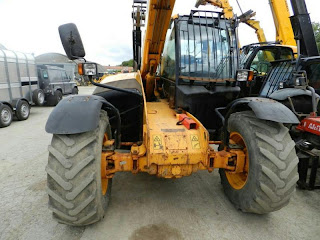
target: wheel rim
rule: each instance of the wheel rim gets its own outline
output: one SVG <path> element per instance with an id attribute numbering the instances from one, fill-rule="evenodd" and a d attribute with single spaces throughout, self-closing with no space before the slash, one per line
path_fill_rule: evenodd
<path id="1" fill-rule="evenodd" d="M 21 107 L 21 116 L 24 118 L 28 117 L 29 113 L 29 106 L 25 103 L 23 103 Z"/>
<path id="2" fill-rule="evenodd" d="M 44 101 L 44 94 L 42 92 L 38 92 L 38 100 L 41 105 Z"/>
<path id="3" fill-rule="evenodd" d="M 1 112 L 1 118 L 4 124 L 9 124 L 11 121 L 12 115 L 11 117 L 11 112 L 7 109 L 3 109 Z"/>
<path id="4" fill-rule="evenodd" d="M 246 155 L 243 170 L 243 172 L 236 173 L 228 171 L 225 171 L 229 184 L 235 189 L 239 190 L 243 188 L 245 185 L 247 181 L 249 172 L 249 157 L 247 149 L 247 147 L 243 138 L 240 133 L 236 132 L 232 132 L 230 135 L 230 143 L 238 145 L 242 147 L 245 154 Z"/>
<path id="5" fill-rule="evenodd" d="M 57 98 L 57 102 L 60 102 L 62 99 L 62 94 L 58 94 Z"/>
<path id="6" fill-rule="evenodd" d="M 106 168 L 107 163 L 106 159 L 101 158 L 101 187 L 102 193 L 104 196 L 107 192 L 108 188 L 108 184 L 109 180 L 106 176 Z M 104 144 L 108 139 L 108 136 L 105 132 L 103 142 L 102 147 Z"/>

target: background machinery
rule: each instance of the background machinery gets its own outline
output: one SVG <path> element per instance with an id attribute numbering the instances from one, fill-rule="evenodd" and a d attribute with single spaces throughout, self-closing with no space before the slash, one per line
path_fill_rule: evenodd
<path id="1" fill-rule="evenodd" d="M 191 10 L 191 14 L 171 17 L 175 0 L 150 0 L 147 4 L 147 20 L 140 71 L 136 73 L 111 76 L 100 83 L 95 83 L 92 79 L 97 73 L 96 63 L 86 62 L 79 64 L 79 73 L 88 76 L 93 85 L 98 86 L 91 96 L 74 96 L 63 99 L 51 113 L 46 126 L 46 132 L 53 134 L 47 167 L 49 204 L 55 218 L 62 223 L 78 226 L 87 225 L 98 221 L 103 218 L 110 197 L 112 177 L 119 171 L 128 171 L 133 173 L 144 172 L 164 178 L 180 178 L 201 170 L 212 171 L 216 168 L 220 169 L 221 180 L 225 193 L 236 208 L 246 212 L 262 214 L 278 210 L 288 204 L 298 179 L 297 168 L 298 160 L 295 150 L 295 146 L 284 124 L 299 124 L 298 118 L 289 109 L 279 102 L 266 98 L 252 97 L 240 98 L 241 87 L 235 83 L 242 80 L 249 81 L 253 76 L 249 74 L 235 74 L 238 68 L 239 54 L 236 19 L 229 19 L 221 12 Z M 67 55 L 71 59 L 82 59 L 85 53 L 80 36 L 74 23 L 59 26 L 60 37 Z M 156 79 L 156 70 L 161 60 L 161 77 Z M 220 151 L 214 150 L 212 144 L 220 144 Z M 139 14 L 133 13 L 135 26 L 139 26 L 136 22 Z M 139 52 L 135 61 L 139 67 Z M 143 1 L 134 1 L 134 4 L 144 4 Z"/>
<path id="2" fill-rule="evenodd" d="M 319 155 L 311 150 L 315 148 L 319 150 L 319 117 L 316 117 L 320 109 L 319 100 L 320 84 L 319 76 L 320 68 L 318 53 L 309 15 L 304 1 L 298 0 L 290 1 L 295 15 L 291 19 L 292 25 L 290 22 L 288 6 L 286 0 L 278 0 L 274 1 L 269 1 L 276 29 L 276 41 L 282 45 L 262 42 L 245 46 L 243 49 L 240 68 L 245 69 L 251 69 L 254 73 L 253 81 L 240 83 L 241 89 L 241 96 L 257 96 L 270 98 L 281 102 L 293 111 L 301 121 L 300 125 L 291 127 L 291 135 L 295 140 L 299 158 L 299 171 L 300 179 L 298 183 L 299 188 L 310 189 L 319 188 L 315 183 L 319 161 Z M 221 7 L 220 3 L 229 6 L 228 1 L 215 1 L 197 1 L 196 7 L 200 3 L 205 4 L 208 2 L 216 6 Z M 251 10 L 239 17 L 239 21 L 243 23 L 244 16 L 250 16 Z M 294 52 L 299 54 L 297 59 L 293 57 Z M 294 48 L 296 39 L 298 44 L 298 49 Z"/>

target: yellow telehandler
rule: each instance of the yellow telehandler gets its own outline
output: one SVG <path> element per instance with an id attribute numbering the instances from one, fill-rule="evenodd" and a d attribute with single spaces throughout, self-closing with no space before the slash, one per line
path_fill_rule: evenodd
<path id="1" fill-rule="evenodd" d="M 252 80 L 252 72 L 245 70 L 237 71 L 239 62 L 239 54 L 236 18 L 226 18 L 222 12 L 192 10 L 189 15 L 178 15 L 171 17 L 175 0 L 152 0 L 148 1 L 134 0 L 132 17 L 134 21 L 133 42 L 137 72 L 110 76 L 100 83 L 95 83 L 92 79 L 97 73 L 97 67 L 95 63 L 83 61 L 79 66 L 79 73 L 89 77 L 90 81 L 97 86 L 92 96 L 71 96 L 62 100 L 53 110 L 46 124 L 46 132 L 53 134 L 47 167 L 49 206 L 58 221 L 69 225 L 80 226 L 91 224 L 102 219 L 110 199 L 112 179 L 117 172 L 129 171 L 134 174 L 144 172 L 163 178 L 179 178 L 188 176 L 200 170 L 212 171 L 219 168 L 223 189 L 231 202 L 241 211 L 263 214 L 278 210 L 287 205 L 294 191 L 298 177 L 297 168 L 298 160 L 295 150 L 295 146 L 284 124 L 299 124 L 298 120 L 291 110 L 275 100 L 256 97 L 239 98 L 240 88 L 237 82 L 248 82 Z M 85 53 L 79 32 L 74 24 L 66 24 L 59 27 L 60 37 L 67 55 L 71 59 L 84 59 Z M 141 28 L 145 23 L 146 29 L 143 44 L 141 44 Z M 140 55 L 141 45 L 144 51 Z M 160 69 L 159 76 L 156 69 Z"/>

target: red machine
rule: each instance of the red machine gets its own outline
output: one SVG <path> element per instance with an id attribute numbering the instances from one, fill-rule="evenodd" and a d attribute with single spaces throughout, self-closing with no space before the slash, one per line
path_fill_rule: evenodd
<path id="1" fill-rule="evenodd" d="M 320 150 L 320 116 L 317 116 L 315 112 L 312 112 L 308 117 L 304 118 L 296 128 L 298 130 L 302 132 L 302 138 L 297 142 L 296 146 L 300 151 L 296 152 L 300 160 L 298 165 L 299 173 L 299 177 L 298 186 L 303 189 L 308 189 L 310 190 L 315 189 L 319 189 L 320 187 L 319 185 L 316 185 L 316 179 L 317 173 L 319 166 L 319 161 L 320 157 L 311 150 L 315 149 Z"/>
<path id="2" fill-rule="evenodd" d="M 313 114 L 308 117 L 302 120 L 297 128 L 299 130 L 305 132 L 309 132 L 316 135 L 320 136 L 320 117 L 315 116 L 315 114 Z"/>

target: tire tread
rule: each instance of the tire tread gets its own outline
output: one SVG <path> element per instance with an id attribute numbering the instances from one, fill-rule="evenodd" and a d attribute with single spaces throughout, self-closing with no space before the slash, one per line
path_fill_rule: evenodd
<path id="1" fill-rule="evenodd" d="M 251 212 L 261 214 L 267 213 L 278 210 L 287 205 L 295 190 L 295 185 L 299 177 L 297 172 L 298 158 L 295 151 L 295 144 L 290 137 L 288 129 L 280 123 L 257 119 L 252 111 L 245 111 L 232 114 L 229 120 L 229 128 L 231 121 L 240 121 L 243 126 L 248 126 L 252 135 L 256 139 L 250 139 L 251 143 L 257 146 L 256 150 L 259 156 L 258 163 L 261 173 L 257 175 L 258 179 L 255 179 L 256 185 L 255 191 L 251 195 L 251 199 L 238 199 L 231 195 L 229 195 L 230 200 L 240 209 L 245 212 Z M 222 180 L 225 185 L 227 180 Z"/>
<path id="2" fill-rule="evenodd" d="M 99 126 L 96 130 L 89 132 L 73 135 L 53 135 L 52 142 L 48 149 L 49 151 L 49 157 L 48 164 L 46 168 L 48 179 L 48 185 L 47 190 L 49 197 L 49 208 L 53 213 L 54 218 L 62 223 L 75 226 L 84 226 L 99 221 L 104 215 L 105 209 L 99 199 L 103 196 L 101 191 L 98 187 L 97 182 L 100 177 L 100 173 L 95 166 L 100 165 L 100 158 L 97 153 L 102 146 L 99 147 L 102 132 L 101 128 L 108 129 L 109 123 L 107 113 L 101 110 Z M 111 185 L 111 180 L 108 186 L 107 199 L 109 198 Z"/>

